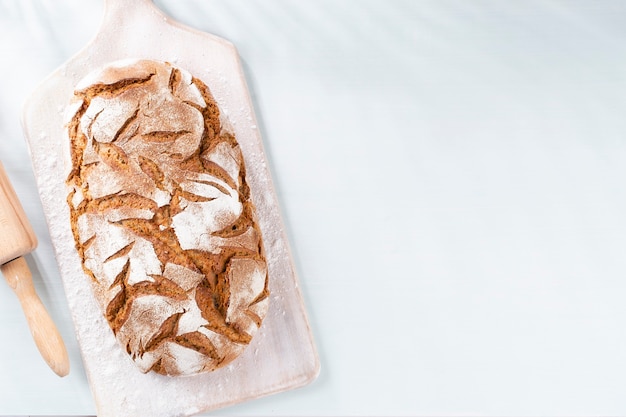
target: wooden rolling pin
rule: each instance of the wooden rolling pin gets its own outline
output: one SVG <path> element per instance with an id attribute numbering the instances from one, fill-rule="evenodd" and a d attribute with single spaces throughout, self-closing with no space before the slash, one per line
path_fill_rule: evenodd
<path id="1" fill-rule="evenodd" d="M 30 270 L 23 256 L 34 250 L 37 245 L 37 239 L 14 190 L 1 163 L 0 165 L 0 269 L 9 285 L 17 295 L 21 304 L 30 328 L 32 336 L 43 358 L 54 372 L 61 377 L 66 376 L 69 372 L 69 361 L 66 348 L 58 330 L 35 291 Z"/>

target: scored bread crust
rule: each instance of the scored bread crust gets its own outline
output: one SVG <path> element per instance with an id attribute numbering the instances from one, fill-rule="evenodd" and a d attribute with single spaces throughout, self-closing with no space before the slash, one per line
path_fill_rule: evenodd
<path id="1" fill-rule="evenodd" d="M 165 62 L 140 60 L 114 63 L 85 78 L 76 87 L 67 130 L 71 164 L 67 181 L 71 228 L 86 277 L 91 280 L 95 296 L 117 340 L 143 373 L 151 371 L 166 375 L 187 375 L 214 370 L 230 362 L 242 353 L 260 326 L 267 312 L 269 300 L 267 268 L 260 231 L 256 221 L 247 183 L 243 157 L 236 139 L 206 85 L 186 71 Z"/>

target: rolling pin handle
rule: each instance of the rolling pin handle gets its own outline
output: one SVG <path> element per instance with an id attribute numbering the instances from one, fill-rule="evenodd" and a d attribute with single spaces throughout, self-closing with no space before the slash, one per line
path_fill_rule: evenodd
<path id="1" fill-rule="evenodd" d="M 43 358 L 56 374 L 64 378 L 69 372 L 69 361 L 66 348 L 58 330 L 35 291 L 31 272 L 24 258 L 20 257 L 3 264 L 0 268 L 6 280 L 18 297 L 30 328 L 32 336 Z"/>

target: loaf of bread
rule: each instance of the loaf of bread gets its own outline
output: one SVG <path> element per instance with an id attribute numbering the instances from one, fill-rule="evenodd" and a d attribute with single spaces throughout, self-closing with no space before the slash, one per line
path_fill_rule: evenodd
<path id="1" fill-rule="evenodd" d="M 267 312 L 269 299 L 267 268 L 262 242 L 247 184 L 243 157 L 238 144 L 208 87 L 185 70 L 164 62 L 141 60 L 114 63 L 85 78 L 76 87 L 67 128 L 70 164 L 67 182 L 71 228 L 86 279 L 91 281 L 95 296 L 121 347 L 144 373 L 151 371 L 166 375 L 189 375 L 213 370 L 230 362 L 242 353 L 260 326 Z"/>

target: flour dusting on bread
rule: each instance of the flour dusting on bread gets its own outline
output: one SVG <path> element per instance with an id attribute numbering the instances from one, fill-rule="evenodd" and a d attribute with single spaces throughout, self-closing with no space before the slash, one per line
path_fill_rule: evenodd
<path id="1" fill-rule="evenodd" d="M 67 130 L 70 161 L 66 183 L 72 231 L 86 279 L 91 280 L 95 295 L 117 340 L 143 373 L 151 371 L 167 375 L 187 375 L 214 370 L 230 362 L 242 353 L 260 326 L 267 312 L 269 299 L 267 268 L 261 237 L 247 183 L 244 161 L 239 145 L 206 85 L 183 69 L 164 62 L 141 60 L 113 64 L 87 77 L 77 85 Z"/>

